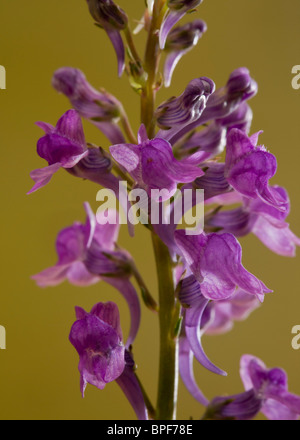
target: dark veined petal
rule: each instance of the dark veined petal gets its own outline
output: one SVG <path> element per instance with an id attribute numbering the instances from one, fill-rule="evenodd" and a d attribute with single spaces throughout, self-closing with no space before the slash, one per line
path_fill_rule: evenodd
<path id="1" fill-rule="evenodd" d="M 199 126 L 213 120 L 217 120 L 229 117 L 234 112 L 238 111 L 240 105 L 245 101 L 252 98 L 258 92 L 257 84 L 250 75 L 249 70 L 243 67 L 232 72 L 226 86 L 217 90 L 208 97 L 206 107 L 200 117 L 200 118 L 181 128 L 172 138 L 170 142 L 173 145 L 187 133 L 191 132 Z M 243 113 L 239 114 L 235 114 L 235 117 L 243 117 Z M 248 112 L 248 116 L 244 115 L 246 118 L 252 116 Z M 241 127 L 244 128 L 244 123 Z"/>
<path id="2" fill-rule="evenodd" d="M 206 161 L 215 157 L 223 152 L 226 144 L 226 128 L 216 123 L 211 123 L 208 127 L 204 129 L 199 132 L 194 134 L 186 140 L 180 143 L 179 148 L 175 147 L 183 161 L 186 163 L 196 164 L 200 164 Z"/>
<path id="3" fill-rule="evenodd" d="M 202 77 L 193 80 L 189 83 L 182 95 L 178 97 L 172 98 L 160 105 L 155 112 L 155 116 L 158 126 L 161 128 L 155 137 L 164 139 L 168 141 L 172 144 L 178 132 L 182 132 L 185 127 L 189 126 L 194 122 L 199 120 L 206 106 L 209 96 L 214 92 L 215 86 L 212 80 L 206 77 Z"/>
<path id="4" fill-rule="evenodd" d="M 88 6 L 91 14 L 95 21 L 99 24 L 105 29 L 113 29 L 122 30 L 126 28 L 128 22 L 128 18 L 125 12 L 117 5 L 111 0 L 87 0 Z"/>
<path id="5" fill-rule="evenodd" d="M 220 163 L 216 163 L 212 162 L 213 163 L 208 163 L 208 167 L 205 172 L 204 176 L 196 179 L 194 183 L 194 187 L 200 189 L 204 189 L 204 195 L 205 201 L 219 195 L 228 193 L 232 191 L 232 187 L 231 187 L 226 179 L 224 174 L 225 168 L 224 164 Z"/>

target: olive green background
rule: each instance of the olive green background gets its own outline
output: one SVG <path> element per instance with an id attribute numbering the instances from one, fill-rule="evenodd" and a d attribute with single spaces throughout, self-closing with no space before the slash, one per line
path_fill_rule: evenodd
<path id="1" fill-rule="evenodd" d="M 69 107 L 68 101 L 51 88 L 52 73 L 62 65 L 81 68 L 94 86 L 106 88 L 124 102 L 136 131 L 139 125 L 139 97 L 129 88 L 126 76 L 118 80 L 115 55 L 105 33 L 93 26 L 85 0 L 13 1 L 0 0 L 0 64 L 7 69 L 7 90 L 0 90 L 1 200 L 1 278 L 0 322 L 7 330 L 7 350 L 0 350 L 0 419 L 132 419 L 135 415 L 115 383 L 109 384 L 104 391 L 88 386 L 84 400 L 79 393 L 78 355 L 68 341 L 69 330 L 74 320 L 74 306 L 79 305 L 89 310 L 98 301 L 115 300 L 120 307 L 124 335 L 128 333 L 129 315 L 125 302 L 116 291 L 102 283 L 82 290 L 65 283 L 57 288 L 39 289 L 29 277 L 56 262 L 54 243 L 58 231 L 76 220 L 84 220 L 83 202 L 88 201 L 96 208 L 96 186 L 75 179 L 63 171 L 59 172 L 48 186 L 31 196 L 25 196 L 32 184 L 28 172 L 47 164 L 36 155 L 36 143 L 42 132 L 34 124 L 38 119 L 54 124 Z M 259 85 L 259 94 L 250 102 L 254 112 L 253 132 L 264 129 L 261 139 L 278 160 L 278 173 L 274 182 L 287 188 L 291 197 L 293 209 L 289 220 L 295 233 L 300 234 L 299 146 L 300 132 L 299 117 L 300 91 L 293 90 L 291 68 L 299 63 L 300 15 L 300 0 L 284 2 L 277 0 L 205 0 L 196 14 L 208 23 L 208 31 L 195 49 L 182 60 L 174 75 L 172 87 L 160 93 L 158 102 L 170 96 L 180 94 L 191 79 L 201 76 L 210 76 L 219 87 L 225 84 L 229 75 L 235 68 L 247 66 Z M 245 322 L 237 324 L 233 331 L 224 336 L 204 338 L 204 346 L 210 358 L 229 373 L 228 378 L 216 377 L 196 364 L 195 369 L 198 382 L 209 399 L 220 394 L 241 392 L 243 388 L 238 374 L 240 357 L 244 352 L 260 356 L 270 367 L 279 366 L 288 371 L 291 391 L 300 394 L 300 352 L 291 348 L 291 328 L 300 323 L 299 258 L 289 259 L 274 255 L 252 235 L 242 240 L 245 266 L 276 292 L 267 297 L 264 305 Z M 140 377 L 155 402 L 158 358 L 158 319 L 143 307 L 142 324 L 134 349 Z M 126 227 L 122 227 L 120 243 L 131 251 L 151 289 L 156 296 L 155 266 L 148 233 L 138 227 L 135 240 L 128 239 Z M 179 419 L 200 418 L 202 410 L 180 383 L 178 413 Z M 119 4 L 124 7 L 132 19 L 141 18 L 144 0 L 120 0 Z M 108 147 L 108 143 L 95 127 L 85 123 L 87 141 Z M 142 49 L 145 35 L 140 33 L 137 46 Z"/>

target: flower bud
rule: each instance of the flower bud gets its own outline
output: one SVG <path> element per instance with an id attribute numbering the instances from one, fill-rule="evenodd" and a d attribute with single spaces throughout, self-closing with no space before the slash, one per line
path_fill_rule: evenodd
<path id="1" fill-rule="evenodd" d="M 95 21 L 101 26 L 106 29 L 122 30 L 126 28 L 128 22 L 128 18 L 125 12 L 111 0 L 87 0 L 90 12 Z"/>

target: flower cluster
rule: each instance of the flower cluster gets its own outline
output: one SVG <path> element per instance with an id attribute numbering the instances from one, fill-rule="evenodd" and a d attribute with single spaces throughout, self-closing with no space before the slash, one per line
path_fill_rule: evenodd
<path id="1" fill-rule="evenodd" d="M 163 71 L 165 87 L 169 86 L 176 66 L 181 57 L 197 45 L 208 28 L 201 19 L 183 25 L 177 24 L 183 17 L 201 4 L 201 0 L 148 0 L 143 23 L 148 35 L 146 59 L 142 61 L 135 48 L 126 13 L 111 0 L 87 0 L 89 10 L 96 24 L 107 32 L 117 54 L 119 76 L 126 70 L 133 85 L 132 71 L 135 65 L 134 89 L 140 93 L 142 102 L 142 118 L 137 138 L 133 133 L 123 105 L 110 93 L 91 87 L 81 70 L 65 67 L 54 73 L 53 87 L 68 98 L 73 108 L 61 117 L 55 127 L 47 123 L 37 123 L 46 133 L 38 141 L 37 154 L 49 164 L 45 167 L 31 172 L 35 184 L 30 193 L 46 185 L 58 170 L 65 169 L 73 176 L 89 180 L 118 194 L 121 178 L 132 188 L 142 189 L 150 195 L 157 189 L 159 196 L 154 200 L 159 206 L 168 201 L 169 213 L 175 209 L 176 194 L 189 188 L 195 195 L 198 188 L 204 190 L 205 206 L 205 227 L 196 235 L 190 235 L 174 221 L 167 225 L 161 216 L 160 224 L 147 226 L 154 239 L 160 286 L 159 305 L 149 292 L 131 255 L 117 245 L 119 229 L 118 212 L 109 209 L 100 220 L 92 211 L 89 204 L 85 202 L 86 224 L 77 222 L 58 233 L 57 244 L 58 263 L 33 277 L 40 287 L 54 286 L 67 279 L 73 285 L 86 286 L 103 281 L 118 289 L 127 301 L 131 317 L 131 326 L 127 340 L 123 342 L 118 309 L 114 303 L 99 303 L 88 313 L 80 307 L 76 308 L 76 321 L 71 329 L 70 340 L 80 356 L 79 366 L 82 395 L 88 383 L 102 390 L 108 382 L 117 381 L 140 419 L 172 417 L 168 399 L 173 390 L 166 391 L 165 399 L 158 400 L 158 408 L 153 408 L 136 374 L 131 347 L 138 333 L 141 315 L 140 299 L 136 289 L 137 283 L 144 304 L 160 316 L 162 329 L 169 325 L 164 342 L 166 353 L 178 353 L 181 379 L 195 399 L 207 408 L 206 419 L 252 419 L 260 410 L 270 419 L 296 419 L 300 413 L 300 398 L 288 393 L 285 373 L 280 369 L 268 370 L 260 360 L 249 356 L 242 357 L 241 372 L 246 391 L 238 395 L 216 398 L 209 403 L 196 384 L 193 369 L 194 358 L 208 370 L 221 375 L 227 374 L 208 359 L 202 345 L 202 336 L 231 330 L 235 321 L 246 319 L 264 300 L 265 295 L 273 291 L 242 265 L 241 237 L 253 232 L 271 251 L 284 256 L 293 256 L 300 241 L 293 233 L 286 221 L 291 208 L 287 190 L 269 183 L 278 170 L 275 156 L 259 143 L 259 133 L 250 135 L 252 115 L 248 102 L 257 92 L 257 85 L 247 68 L 239 68 L 231 73 L 226 84 L 217 90 L 211 78 L 200 76 L 189 83 L 181 95 L 171 98 L 155 107 L 154 98 L 160 86 L 158 65 L 161 53 L 167 54 Z M 107 149 L 86 143 L 81 118 L 85 118 L 101 130 L 108 140 Z M 183 206 L 184 211 L 194 207 L 198 201 L 194 195 L 191 206 Z M 162 359 L 161 372 L 165 371 L 166 360 Z M 132 207 L 132 201 L 126 200 L 126 206 Z M 174 365 L 169 374 L 176 374 Z M 134 227 L 128 226 L 132 236 Z M 129 59 L 126 67 L 126 52 Z"/>

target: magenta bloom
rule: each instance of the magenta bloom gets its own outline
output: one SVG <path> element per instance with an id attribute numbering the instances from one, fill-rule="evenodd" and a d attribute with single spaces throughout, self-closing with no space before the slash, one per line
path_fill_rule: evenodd
<path id="1" fill-rule="evenodd" d="M 248 355 L 244 355 L 241 359 L 240 372 L 246 391 L 243 393 L 231 396 L 217 397 L 210 404 L 206 414 L 206 418 L 214 420 L 251 420 L 261 411 L 269 420 L 298 420 L 300 413 L 300 397 L 289 392 L 288 385 L 287 374 L 280 368 L 268 369 L 262 361 L 256 357 Z"/>
<path id="2" fill-rule="evenodd" d="M 39 122 L 36 124 L 45 131 L 45 136 L 39 139 L 37 146 L 37 151 L 39 156 L 47 161 L 49 166 L 45 168 L 32 171 L 30 175 L 35 182 L 34 186 L 29 193 L 31 193 L 46 185 L 50 181 L 52 177 L 60 168 L 64 168 L 68 169 L 72 168 L 85 157 L 88 155 L 82 124 L 78 113 L 74 110 L 69 110 L 60 118 L 55 127 L 47 123 Z"/>
<path id="3" fill-rule="evenodd" d="M 180 128 L 175 134 L 167 138 L 173 146 L 178 141 L 185 135 L 210 121 L 215 121 L 225 127 L 236 127 L 248 131 L 252 118 L 252 113 L 247 106 L 242 105 L 248 100 L 252 98 L 257 92 L 258 88 L 256 83 L 251 76 L 247 68 L 239 68 L 232 72 L 225 86 L 212 92 L 208 97 L 205 108 L 199 118 L 195 119 L 188 124 Z"/>
<path id="4" fill-rule="evenodd" d="M 248 318 L 252 312 L 260 306 L 260 302 L 256 297 L 238 289 L 230 299 L 212 302 L 208 305 L 204 313 L 202 323 L 202 331 L 207 335 L 213 335 L 226 333 L 232 329 L 235 321 L 242 321 Z"/>
<path id="5" fill-rule="evenodd" d="M 246 355 L 241 358 L 241 368 L 240 372 L 246 391 L 253 389 L 258 397 L 262 400 L 263 405 L 262 406 L 261 412 L 265 414 L 268 419 L 275 420 L 297 420 L 300 414 L 300 397 L 290 393 L 288 390 L 288 382 L 287 375 L 284 370 L 277 368 L 269 370 L 261 360 L 253 356 Z"/>
<path id="6" fill-rule="evenodd" d="M 32 277 L 40 287 L 55 286 L 67 279 L 72 284 L 82 286 L 93 284 L 99 281 L 99 276 L 91 273 L 87 270 L 85 263 L 88 250 L 94 241 L 100 242 L 103 248 L 108 252 L 113 250 L 118 236 L 119 226 L 116 220 L 118 214 L 114 211 L 110 211 L 111 223 L 104 225 L 98 225 L 95 217 L 89 205 L 85 202 L 85 210 L 87 215 L 87 219 L 84 225 L 76 221 L 73 226 L 66 228 L 59 233 L 56 244 L 56 248 L 58 256 L 58 261 L 56 265 Z"/>
<path id="7" fill-rule="evenodd" d="M 116 161 L 127 170 L 136 182 L 138 186 L 145 189 L 150 195 L 152 190 L 160 190 L 164 189 L 168 190 L 168 195 L 162 197 L 163 201 L 168 199 L 174 195 L 177 189 L 177 184 L 191 182 L 204 174 L 202 170 L 194 165 L 184 164 L 175 159 L 171 146 L 167 141 L 158 138 L 151 140 L 146 139 L 142 134 L 143 128 L 139 132 L 139 145 L 127 144 L 114 145 L 110 149 L 111 154 Z"/>
<path id="8" fill-rule="evenodd" d="M 138 332 L 140 321 L 140 303 L 135 289 L 129 279 L 131 275 L 130 266 L 132 260 L 130 256 L 127 252 L 116 249 L 116 243 L 118 236 L 120 226 L 118 222 L 118 213 L 113 210 L 108 212 L 108 223 L 102 225 L 98 224 L 90 207 L 86 202 L 85 207 L 87 218 L 85 226 L 77 222 L 72 226 L 61 231 L 58 236 L 56 245 L 58 257 L 58 261 L 56 265 L 46 269 L 40 273 L 32 277 L 40 287 L 56 286 L 66 280 L 72 284 L 78 286 L 87 286 L 103 280 L 115 288 L 120 291 L 127 303 L 130 311 L 131 319 L 131 326 L 128 338 L 126 344 L 128 346 L 133 342 Z"/>
<path id="9" fill-rule="evenodd" d="M 275 157 L 266 151 L 265 147 L 262 146 L 256 147 L 258 139 L 258 134 L 254 135 L 250 138 L 243 132 L 237 129 L 232 129 L 227 136 L 227 148 L 225 174 L 228 181 L 236 191 L 245 196 L 253 199 L 260 197 L 266 203 L 280 210 L 285 210 L 286 200 L 281 197 L 279 193 L 269 186 L 269 180 L 275 175 L 277 168 L 277 162 Z"/>
<path id="10" fill-rule="evenodd" d="M 80 70 L 69 67 L 65 67 L 55 71 L 52 81 L 52 85 L 59 93 L 63 93 L 70 101 L 73 107 L 80 115 L 80 116 L 89 120 L 109 139 L 112 144 L 125 142 L 124 136 L 117 124 L 120 118 L 120 114 L 122 110 L 122 104 L 112 95 L 104 91 L 100 91 L 91 86 L 84 75 Z"/>
<path id="11" fill-rule="evenodd" d="M 206 77 L 201 77 L 193 80 L 188 84 L 184 92 L 180 96 L 172 98 L 162 103 L 155 111 L 155 118 L 160 129 L 155 138 L 160 138 L 169 141 L 172 145 L 174 144 L 173 140 L 176 138 L 177 134 L 184 130 L 192 124 L 200 120 L 202 115 L 204 112 L 208 101 L 215 89 L 215 85 L 213 81 Z"/>
<path id="12" fill-rule="evenodd" d="M 76 307 L 76 314 L 77 320 L 73 325 L 70 334 L 70 341 L 77 351 L 80 357 L 79 368 L 81 377 L 80 382 L 81 391 L 83 396 L 88 382 L 100 389 L 104 389 L 107 383 L 114 381 L 123 373 L 125 366 L 125 348 L 122 341 L 122 333 L 120 325 L 120 320 L 118 308 L 114 303 L 109 302 L 105 304 L 101 303 L 94 306 L 90 313 L 85 312 L 82 308 Z"/>
<path id="13" fill-rule="evenodd" d="M 233 295 L 237 287 L 255 296 L 261 301 L 263 301 L 265 293 L 271 292 L 262 282 L 244 268 L 242 264 L 242 250 L 240 244 L 232 234 L 203 234 L 195 236 L 190 236 L 186 235 L 185 231 L 175 231 L 176 242 L 184 257 L 188 266 L 200 284 L 201 286 L 201 293 L 205 298 L 213 300 L 221 300 L 229 298 Z"/>
<path id="14" fill-rule="evenodd" d="M 217 213 L 207 220 L 206 227 L 212 227 L 219 228 L 224 232 L 231 233 L 237 237 L 241 237 L 246 235 L 251 232 L 257 236 L 269 249 L 278 254 L 284 256 L 291 257 L 295 256 L 296 246 L 300 246 L 300 240 L 290 229 L 286 219 L 290 211 L 290 203 L 288 195 L 285 189 L 277 186 L 270 187 L 273 194 L 278 194 L 282 201 L 282 207 L 284 207 L 284 211 L 280 211 L 276 208 L 267 204 L 259 197 L 255 199 L 243 199 L 243 206 L 232 210 Z"/>

